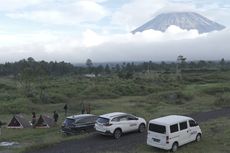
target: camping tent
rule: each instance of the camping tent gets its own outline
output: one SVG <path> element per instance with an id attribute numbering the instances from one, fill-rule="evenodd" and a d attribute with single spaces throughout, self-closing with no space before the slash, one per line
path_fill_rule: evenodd
<path id="1" fill-rule="evenodd" d="M 54 120 L 48 116 L 44 115 L 40 115 L 40 116 L 36 123 L 35 122 L 35 127 L 38 128 L 49 128 L 53 126 L 54 126 Z"/>
<path id="2" fill-rule="evenodd" d="M 31 127 L 30 122 L 29 124 L 29 120 L 28 122 L 22 115 L 14 115 L 10 122 L 9 123 L 7 127 L 10 128 L 27 128 Z"/>

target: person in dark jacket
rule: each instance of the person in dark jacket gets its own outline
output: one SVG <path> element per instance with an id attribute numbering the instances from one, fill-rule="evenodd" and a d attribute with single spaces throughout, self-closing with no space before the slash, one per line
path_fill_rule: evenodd
<path id="1" fill-rule="evenodd" d="M 59 115 L 58 114 L 55 110 L 53 116 L 53 118 L 55 123 L 57 123 Z"/>
<path id="2" fill-rule="evenodd" d="M 86 113 L 89 114 L 91 113 L 91 105 L 89 103 L 86 108 Z"/>
<path id="3" fill-rule="evenodd" d="M 65 112 L 65 116 L 67 116 L 67 113 L 68 107 L 66 103 L 63 108 Z"/>
<path id="4" fill-rule="evenodd" d="M 31 123 L 33 127 L 34 127 L 34 126 L 36 122 L 36 113 L 34 112 L 32 112 L 32 119 Z"/>
<path id="5" fill-rule="evenodd" d="M 82 104 L 81 114 L 84 114 L 85 112 L 85 106 L 83 101 L 82 103 L 81 106 Z"/>

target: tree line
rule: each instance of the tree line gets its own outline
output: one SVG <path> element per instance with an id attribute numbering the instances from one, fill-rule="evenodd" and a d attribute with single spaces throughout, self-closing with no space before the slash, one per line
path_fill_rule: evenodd
<path id="1" fill-rule="evenodd" d="M 186 58 L 183 58 L 183 56 L 178 56 L 178 60 L 174 62 L 154 62 L 150 61 L 146 62 L 127 62 L 116 64 L 100 64 L 95 65 L 91 59 L 87 59 L 86 64 L 82 66 L 76 66 L 70 63 L 62 62 L 56 62 L 36 61 L 31 57 L 16 62 L 0 64 L 0 76 L 7 76 L 11 75 L 15 77 L 25 77 L 26 75 L 33 76 L 43 76 L 41 75 L 50 76 L 58 76 L 76 74 L 80 75 L 89 74 L 94 74 L 95 76 L 100 75 L 107 75 L 116 74 L 122 78 L 130 78 L 134 73 L 139 72 L 157 71 L 166 72 L 176 72 L 178 68 L 182 71 L 192 71 L 215 70 L 230 70 L 230 61 L 225 61 L 223 58 L 219 61 L 206 61 L 202 60 L 198 61 L 186 61 Z"/>

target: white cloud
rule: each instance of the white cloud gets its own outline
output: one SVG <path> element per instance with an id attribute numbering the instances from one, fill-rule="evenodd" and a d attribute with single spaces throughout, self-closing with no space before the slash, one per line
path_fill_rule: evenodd
<path id="1" fill-rule="evenodd" d="M 86 47 L 96 46 L 97 45 L 101 44 L 106 41 L 106 38 L 105 37 L 100 35 L 93 31 L 89 29 L 87 30 L 83 33 L 83 38 L 82 45 Z"/>
<path id="2" fill-rule="evenodd" d="M 98 3 L 98 1 L 90 0 L 77 0 L 79 1 L 63 2 L 56 3 L 52 2 L 48 1 L 48 2 L 43 1 L 40 5 L 37 6 L 32 9 L 26 9 L 9 12 L 6 15 L 11 18 L 18 19 L 23 19 L 30 20 L 36 22 L 46 23 L 51 24 L 72 25 L 81 24 L 79 23 L 86 22 L 94 22 L 99 20 L 103 18 L 109 14 L 109 13 L 103 6 Z"/>
<path id="3" fill-rule="evenodd" d="M 13 10 L 25 8 L 25 7 L 38 4 L 42 1 L 40 0 L 0 0 L 0 11 L 13 11 Z"/>
<path id="4" fill-rule="evenodd" d="M 21 36 L 21 35 L 16 36 L 12 39 L 10 36 L 11 41 L 15 41 L 14 45 L 10 44 L 4 46 L 0 46 L 0 57 L 4 57 L 4 59 L 12 61 L 17 60 L 31 56 L 38 60 L 56 60 L 60 61 L 64 60 L 68 62 L 85 62 L 85 59 L 90 58 L 97 62 L 116 61 L 123 61 L 130 60 L 128 61 L 149 60 L 157 61 L 170 60 L 175 60 L 178 55 L 181 54 L 192 60 L 207 59 L 213 59 L 217 60 L 223 57 L 226 59 L 230 59 L 230 45 L 228 41 L 230 38 L 230 28 L 220 32 L 215 32 L 200 35 L 197 30 L 183 30 L 175 26 L 170 26 L 165 33 L 159 31 L 149 30 L 134 35 L 129 33 L 125 34 L 113 34 L 115 35 L 107 34 L 99 34 L 89 29 L 82 33 L 82 38 L 71 36 L 73 37 L 64 37 L 54 32 L 46 34 L 41 32 L 33 33 L 35 34 Z M 4 36 L 0 37 L 0 41 L 4 41 Z M 29 43 L 21 43 L 20 38 L 25 42 Z"/>
<path id="5" fill-rule="evenodd" d="M 145 36 L 145 42 L 143 37 L 137 37 L 132 40 L 128 42 L 126 38 L 122 39 L 118 42 L 115 41 L 106 43 L 98 46 L 93 47 L 88 55 L 91 58 L 98 61 L 141 61 L 145 60 L 145 61 L 149 60 L 158 61 L 174 61 L 178 55 L 182 54 L 190 60 L 218 60 L 224 57 L 226 59 L 230 60 L 230 54 L 229 52 L 230 48 L 230 44 L 227 42 L 230 38 L 230 28 L 220 32 L 215 32 L 203 35 L 197 35 L 197 32 L 193 31 L 185 32 L 181 32 L 173 34 L 172 33 L 164 34 L 163 33 L 163 37 L 160 33 L 158 38 L 163 41 L 156 41 L 156 39 L 149 39 L 151 36 L 147 38 Z M 183 36 L 181 35 L 181 39 L 179 40 L 175 37 L 183 33 Z M 168 36 L 172 37 L 165 41 L 163 40 Z M 188 39 L 182 39 L 185 35 Z M 123 43 L 119 42 L 123 41 Z"/>
<path id="6" fill-rule="evenodd" d="M 2 34 L 0 36 L 0 43 L 1 41 L 0 47 L 16 46 L 21 45 L 26 45 L 34 43 L 46 43 L 54 41 L 58 41 L 57 40 L 59 37 L 53 33 L 48 31 L 38 31 L 36 32 L 31 33 L 17 34 L 6 34 L 8 33 Z"/>

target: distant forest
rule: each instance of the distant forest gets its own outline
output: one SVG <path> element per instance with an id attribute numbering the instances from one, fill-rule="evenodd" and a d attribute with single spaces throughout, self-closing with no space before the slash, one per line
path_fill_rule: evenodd
<path id="1" fill-rule="evenodd" d="M 103 75 L 118 74 L 119 77 L 129 78 L 133 73 L 150 71 L 165 72 L 175 72 L 178 68 L 182 71 L 201 71 L 205 70 L 209 71 L 224 70 L 230 70 L 230 62 L 223 59 L 219 61 L 203 61 L 205 60 L 197 61 L 186 61 L 186 58 L 183 58 L 183 56 L 178 56 L 179 58 L 174 62 L 166 62 L 156 63 L 151 61 L 147 62 L 139 63 L 129 62 L 111 65 L 112 64 L 106 64 L 102 65 L 94 64 L 90 58 L 86 60 L 85 66 L 76 66 L 70 63 L 62 62 L 56 62 L 36 61 L 31 57 L 21 60 L 17 62 L 11 62 L 13 63 L 8 62 L 4 64 L 0 64 L 0 76 L 7 76 L 11 75 L 15 77 L 26 74 L 36 76 L 36 75 L 40 76 L 44 75 L 53 76 L 57 76 L 77 74 L 77 75 L 94 74 L 95 76 L 99 75 Z"/>

